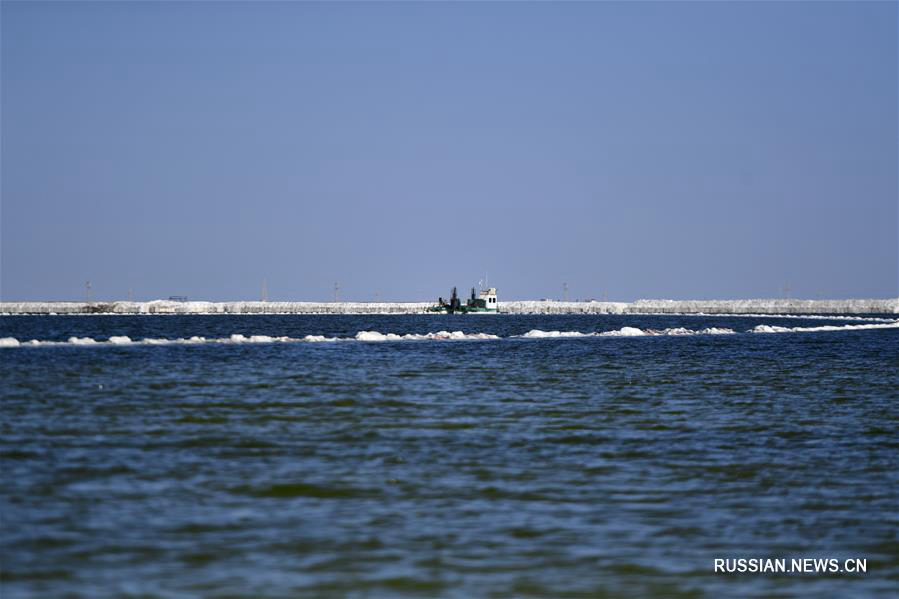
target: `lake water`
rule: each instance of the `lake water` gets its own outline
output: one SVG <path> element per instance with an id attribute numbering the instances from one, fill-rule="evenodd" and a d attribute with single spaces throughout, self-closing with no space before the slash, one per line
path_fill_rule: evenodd
<path id="1" fill-rule="evenodd" d="M 669 316 L 193 316 L 0 316 L 0 338 L 13 338 L 20 346 L 0 348 L 0 456 L 2 460 L 0 578 L 3 598 L 57 596 L 412 596 L 416 597 L 545 596 L 895 596 L 899 573 L 899 327 L 770 333 L 749 332 L 760 325 L 799 328 L 877 325 L 877 321 L 764 317 Z M 715 558 L 866 558 L 866 574 L 721 574 L 712 569 Z M 489 339 L 355 341 L 360 331 L 421 335 L 443 330 L 496 335 Z M 670 334 L 634 336 L 519 337 L 531 331 L 659 332 Z M 706 329 L 731 329 L 733 334 L 672 334 Z M 337 341 L 303 342 L 307 334 Z"/>

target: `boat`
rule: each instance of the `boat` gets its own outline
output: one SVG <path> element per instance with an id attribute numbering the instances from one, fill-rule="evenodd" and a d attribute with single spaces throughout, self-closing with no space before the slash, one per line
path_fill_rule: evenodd
<path id="1" fill-rule="evenodd" d="M 492 288 L 482 289 L 476 297 L 475 287 L 471 289 L 471 295 L 464 305 L 458 296 L 456 287 L 453 287 L 449 301 L 445 301 L 442 297 L 438 298 L 438 303 L 428 308 L 428 312 L 452 314 L 456 313 L 463 314 L 472 313 L 479 314 L 498 314 L 497 292 L 496 288 Z"/>

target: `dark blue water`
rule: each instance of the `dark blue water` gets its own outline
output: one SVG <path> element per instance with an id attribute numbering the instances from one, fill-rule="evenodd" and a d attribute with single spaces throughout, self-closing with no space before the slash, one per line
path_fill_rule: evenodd
<path id="1" fill-rule="evenodd" d="M 70 337 L 215 338 L 243 335 L 352 337 L 358 332 L 426 333 L 443 329 L 497 334 L 499 340 L 301 343 L 21 347 L 0 349 L 0 455 L 2 459 L 0 584 L 3 598 L 26 596 L 416 596 L 894 596 L 899 582 L 899 329 L 766 334 L 744 333 L 759 324 L 809 327 L 860 322 L 766 318 L 578 316 L 18 316 L 0 318 L 0 337 L 64 341 Z M 866 558 L 865 574 L 715 574 L 714 558 Z M 646 329 L 728 327 L 739 334 L 619 338 L 525 339 L 511 337 L 533 329 L 594 332 L 626 327 Z"/>

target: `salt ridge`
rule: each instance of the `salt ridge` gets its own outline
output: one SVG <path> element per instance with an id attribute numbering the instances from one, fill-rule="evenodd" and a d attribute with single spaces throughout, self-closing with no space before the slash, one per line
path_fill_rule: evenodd
<path id="1" fill-rule="evenodd" d="M 682 327 L 661 329 L 641 329 L 633 327 L 624 327 L 620 329 L 611 331 L 588 333 L 584 333 L 576 331 L 543 331 L 536 329 L 517 337 L 528 338 L 556 338 L 579 337 L 630 337 L 653 336 L 672 336 L 703 335 L 736 334 L 732 329 L 713 327 L 697 330 L 687 329 Z"/>
<path id="2" fill-rule="evenodd" d="M 497 335 L 488 333 L 466 333 L 462 331 L 440 331 L 423 334 L 406 334 L 384 333 L 377 331 L 359 331 L 352 337 L 328 337 L 321 335 L 307 335 L 301 338 L 282 336 L 232 334 L 225 338 L 207 338 L 200 336 L 173 339 L 149 338 L 134 340 L 127 336 L 110 336 L 106 341 L 85 337 L 72 336 L 66 341 L 37 340 L 21 341 L 13 337 L 0 338 L 0 348 L 7 348 L 43 346 L 89 346 L 93 347 L 151 345 L 242 344 L 309 343 L 358 341 L 363 342 L 496 340 L 504 338 Z M 623 327 L 616 330 L 586 333 L 577 331 L 546 331 L 535 329 L 521 335 L 514 335 L 510 338 L 537 339 L 601 337 L 643 337 L 666 336 L 721 335 L 735 335 L 735 331 L 729 328 L 711 327 L 695 330 L 682 327 L 661 329 L 641 329 L 634 327 Z M 791 333 L 891 329 L 899 328 L 899 319 L 883 323 L 855 324 L 838 326 L 828 325 L 816 327 L 786 327 L 762 324 L 750 329 L 745 333 Z"/>
<path id="3" fill-rule="evenodd" d="M 752 333 L 780 333 L 803 332 L 843 331 L 854 330 L 886 329 L 899 327 L 899 321 L 894 321 L 891 323 L 835 326 L 827 325 L 816 327 L 786 327 L 770 325 L 758 325 L 751 330 Z"/>

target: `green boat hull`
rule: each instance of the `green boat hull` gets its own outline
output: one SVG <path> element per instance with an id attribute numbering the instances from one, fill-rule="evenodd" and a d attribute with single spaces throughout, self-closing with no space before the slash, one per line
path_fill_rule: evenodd
<path id="1" fill-rule="evenodd" d="M 457 313 L 461 314 L 472 313 L 485 313 L 498 314 L 498 309 L 491 309 L 480 307 L 472 307 L 463 305 L 456 309 L 451 311 L 449 307 L 436 305 L 428 308 L 427 311 L 431 313 Z"/>

